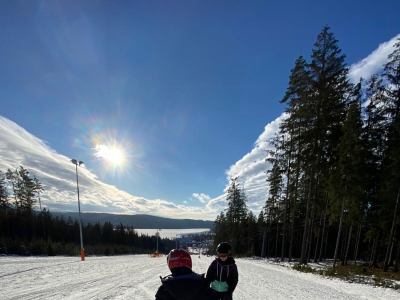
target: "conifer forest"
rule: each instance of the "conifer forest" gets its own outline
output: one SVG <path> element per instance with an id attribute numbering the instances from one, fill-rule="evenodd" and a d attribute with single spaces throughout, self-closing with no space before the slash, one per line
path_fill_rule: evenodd
<path id="1" fill-rule="evenodd" d="M 386 271 L 390 268 L 397 272 L 400 255 L 400 219 L 399 215 L 400 175 L 400 39 L 398 39 L 381 72 L 368 78 L 361 78 L 355 83 L 350 82 L 348 75 L 349 71 L 338 41 L 327 25 L 317 37 L 309 60 L 300 55 L 293 65 L 287 89 L 280 102 L 285 106 L 285 117 L 279 125 L 279 131 L 268 141 L 271 148 L 266 150 L 266 161 L 271 166 L 266 172 L 266 183 L 269 189 L 264 208 L 257 217 L 247 209 L 245 192 L 238 182 L 238 178 L 232 178 L 227 194 L 228 208 L 217 217 L 215 243 L 222 240 L 231 241 L 234 255 L 271 257 L 281 261 L 295 259 L 304 265 L 310 262 L 319 262 L 325 259 L 333 259 L 333 267 L 361 260 L 369 263 L 370 267 L 379 267 Z"/>
<path id="2" fill-rule="evenodd" d="M 34 176 L 32 177 L 27 169 L 21 166 L 14 171 L 0 172 L 0 254 L 35 255 L 79 255 L 80 230 L 78 220 L 74 220 L 70 217 L 66 220 L 62 217 L 53 217 L 50 211 L 42 207 L 40 195 L 45 192 L 40 181 Z M 175 241 L 168 238 L 159 238 L 152 236 L 140 234 L 131 226 L 120 224 L 116 226 L 109 222 L 103 224 L 97 223 L 82 224 L 82 231 L 86 255 L 107 255 L 153 253 L 158 248 L 160 252 L 167 252 L 175 246 Z M 39 210 L 35 210 L 38 206 Z"/>

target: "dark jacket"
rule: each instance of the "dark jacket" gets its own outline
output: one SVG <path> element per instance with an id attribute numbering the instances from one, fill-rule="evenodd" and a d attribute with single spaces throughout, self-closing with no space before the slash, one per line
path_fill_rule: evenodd
<path id="1" fill-rule="evenodd" d="M 159 288 L 155 296 L 155 300 L 205 300 L 210 299 L 210 293 L 212 292 L 209 286 L 209 282 L 204 278 L 204 274 L 200 275 L 185 267 L 181 267 L 172 269 L 172 274 L 161 278 L 161 282 L 162 284 Z"/>
<path id="2" fill-rule="evenodd" d="M 206 279 L 211 283 L 212 289 L 218 292 L 232 295 L 232 294 L 236 287 L 238 282 L 238 271 L 236 266 L 235 261 L 232 257 L 228 257 L 226 261 L 222 261 L 220 258 L 216 258 L 210 265 L 207 272 Z"/>

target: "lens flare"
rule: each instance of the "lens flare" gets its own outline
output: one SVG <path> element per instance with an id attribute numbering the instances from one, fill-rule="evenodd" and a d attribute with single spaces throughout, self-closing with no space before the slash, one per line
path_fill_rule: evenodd
<path id="1" fill-rule="evenodd" d="M 95 156 L 101 158 L 102 158 L 109 163 L 115 166 L 119 166 L 123 164 L 125 160 L 125 154 L 123 150 L 116 147 L 112 147 L 112 148 L 106 145 L 101 145 L 97 144 L 95 148 Z"/>

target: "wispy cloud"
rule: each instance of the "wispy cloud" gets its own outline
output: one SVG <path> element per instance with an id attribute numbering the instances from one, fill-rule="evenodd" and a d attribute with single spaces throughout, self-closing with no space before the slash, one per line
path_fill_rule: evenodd
<path id="1" fill-rule="evenodd" d="M 230 178 L 239 177 L 238 182 L 242 185 L 248 198 L 248 208 L 254 211 L 258 212 L 262 210 L 268 197 L 268 186 L 266 182 L 266 176 L 265 172 L 271 167 L 270 164 L 265 162 L 267 155 L 267 150 L 271 150 L 272 148 L 268 141 L 271 138 L 278 132 L 279 125 L 286 116 L 284 113 L 282 115 L 269 124 L 265 126 L 264 130 L 261 135 L 257 138 L 253 149 L 239 160 L 226 171 L 227 179 L 229 182 Z M 220 197 L 211 201 L 215 205 L 223 206 L 225 201 L 225 197 Z"/>
<path id="2" fill-rule="evenodd" d="M 387 62 L 389 54 L 393 52 L 393 47 L 395 43 L 397 38 L 400 38 L 400 34 L 397 35 L 390 40 L 379 45 L 380 46 L 369 55 L 365 58 L 358 62 L 351 65 L 349 75 L 350 80 L 355 83 L 362 77 L 367 80 L 371 75 L 378 73 L 383 69 L 383 65 Z"/>
<path id="3" fill-rule="evenodd" d="M 57 153 L 44 142 L 31 134 L 10 120 L 0 116 L 0 157 L 0 170 L 4 172 L 8 169 L 14 170 L 22 166 L 27 169 L 40 180 L 45 190 L 41 198 L 42 205 L 51 211 L 77 211 L 76 177 L 75 168 L 68 157 Z M 198 207 L 178 205 L 163 199 L 146 199 L 142 197 L 134 196 L 113 186 L 101 182 L 96 175 L 82 166 L 78 168 L 82 212 L 103 212 L 129 214 L 136 213 L 142 213 L 166 216 L 174 218 L 186 218 L 214 220 L 217 212 L 212 206 Z"/>
<path id="4" fill-rule="evenodd" d="M 202 203 L 207 203 L 211 199 L 208 195 L 201 193 L 202 194 L 194 193 L 193 192 L 192 197 L 196 199 Z"/>

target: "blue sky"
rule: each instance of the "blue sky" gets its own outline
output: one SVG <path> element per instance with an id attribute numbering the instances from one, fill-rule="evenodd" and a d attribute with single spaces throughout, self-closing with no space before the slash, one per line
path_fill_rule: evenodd
<path id="1" fill-rule="evenodd" d="M 298 55 L 309 58 L 318 33 L 327 24 L 338 40 L 354 80 L 362 76 L 366 77 L 380 69 L 400 31 L 399 5 L 398 1 L 291 1 L 99 1 L 0 1 L 0 170 L 14 169 L 22 165 L 38 177 L 46 186 L 43 204 L 51 210 L 76 210 L 75 168 L 68 160 L 72 158 L 84 161 L 85 166 L 79 170 L 82 210 L 116 213 L 145 213 L 169 217 L 213 220 L 226 205 L 224 193 L 230 177 L 238 176 L 249 197 L 248 207 L 258 214 L 265 202 L 268 191 L 265 172 L 269 166 L 264 163 L 266 146 L 265 140 L 275 132 L 285 107 L 279 103 L 287 88 L 290 72 Z M 124 161 L 118 163 L 117 151 Z"/>

